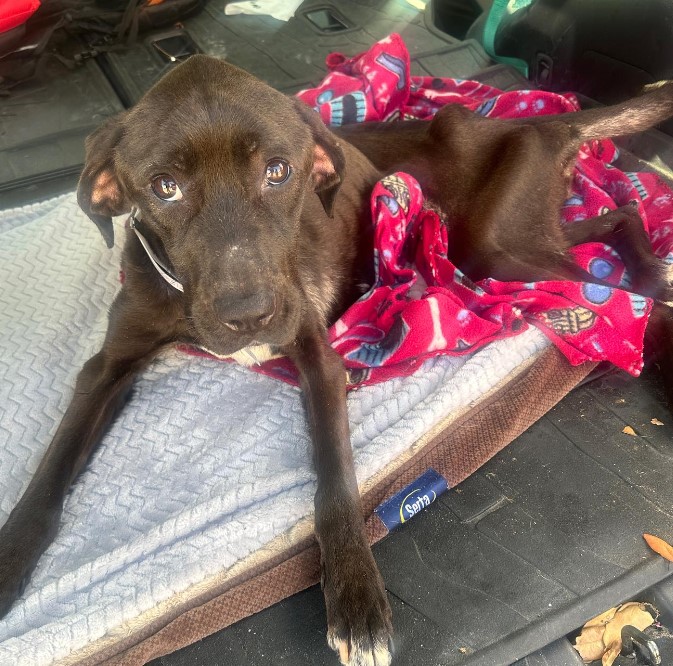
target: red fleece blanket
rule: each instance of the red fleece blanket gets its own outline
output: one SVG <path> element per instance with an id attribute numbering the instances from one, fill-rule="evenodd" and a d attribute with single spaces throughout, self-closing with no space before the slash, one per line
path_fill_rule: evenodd
<path id="1" fill-rule="evenodd" d="M 414 371 L 426 358 L 438 354 L 467 354 L 493 340 L 521 333 L 531 324 L 542 330 L 573 364 L 607 360 L 636 376 L 642 369 L 643 337 L 651 307 L 651 300 L 619 289 L 630 282 L 618 255 L 607 245 L 592 242 L 573 249 L 575 260 L 592 275 L 614 284 L 614 288 L 586 283 L 554 281 L 528 283 L 487 280 L 474 284 L 447 260 L 452 240 L 437 214 L 425 206 L 419 183 L 405 173 L 396 173 L 378 183 L 371 196 L 372 221 L 375 226 L 376 283 L 329 329 L 329 341 L 345 360 L 351 386 L 378 382 Z M 409 53 L 399 35 L 391 35 L 364 53 L 349 59 L 334 53 L 326 59 L 330 71 L 320 86 L 297 95 L 320 112 L 326 124 L 430 117 L 444 104 L 459 103 L 485 116 L 504 118 L 571 112 L 580 109 L 575 96 L 536 91 L 503 92 L 474 81 L 409 76 Z M 658 257 L 673 259 L 673 194 L 654 173 L 624 173 L 612 165 L 619 152 L 610 140 L 601 140 L 583 146 L 576 163 L 572 192 L 559 216 L 567 224 L 631 203 L 637 205 Z M 280 358 L 257 367 L 260 372 L 295 383 L 294 367 Z"/>

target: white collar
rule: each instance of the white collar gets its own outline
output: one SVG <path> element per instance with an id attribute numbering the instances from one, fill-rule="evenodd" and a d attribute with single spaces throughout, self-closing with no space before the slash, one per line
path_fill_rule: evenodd
<path id="1" fill-rule="evenodd" d="M 180 292 L 184 292 L 183 286 L 176 277 L 161 261 L 153 251 L 149 243 L 142 233 L 137 229 L 137 223 L 142 219 L 140 211 L 135 206 L 131 211 L 129 221 L 130 226 L 134 231 L 137 237 L 153 265 L 160 275 L 167 283 Z"/>

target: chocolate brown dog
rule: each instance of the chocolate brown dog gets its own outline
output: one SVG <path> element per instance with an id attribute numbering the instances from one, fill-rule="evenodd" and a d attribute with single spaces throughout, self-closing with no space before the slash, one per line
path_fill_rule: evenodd
<path id="1" fill-rule="evenodd" d="M 65 495 L 128 393 L 135 375 L 165 346 L 189 342 L 225 356 L 253 348 L 257 357 L 269 348 L 292 358 L 301 376 L 318 480 L 315 526 L 320 545 L 329 641 L 345 664 L 375 666 L 390 663 L 391 616 L 384 586 L 367 542 L 349 440 L 344 369 L 340 359 L 326 342 L 326 328 L 371 280 L 372 246 L 368 195 L 381 172 L 401 167 L 412 173 L 447 214 L 452 225 L 453 259 L 475 279 L 491 274 L 501 279 L 588 278 L 568 260 L 567 247 L 586 239 L 614 237 L 631 269 L 639 276 L 634 289 L 659 297 L 669 294 L 660 262 L 653 256 L 634 209 L 626 208 L 565 233 L 557 221 L 578 147 L 589 138 L 641 130 L 673 114 L 673 94 L 670 84 L 616 108 L 527 121 L 489 121 L 454 106 L 442 110 L 433 121 L 344 128 L 340 139 L 325 127 L 316 113 L 221 60 L 196 55 L 169 73 L 131 110 L 111 119 L 88 139 L 86 163 L 78 189 L 79 203 L 113 245 L 112 216 L 135 211 L 122 258 L 126 280 L 111 310 L 107 335 L 101 351 L 88 361 L 78 377 L 74 398 L 30 485 L 0 532 L 0 615 L 8 610 L 57 529 Z M 537 200 L 524 195 L 522 185 L 541 184 Z"/>

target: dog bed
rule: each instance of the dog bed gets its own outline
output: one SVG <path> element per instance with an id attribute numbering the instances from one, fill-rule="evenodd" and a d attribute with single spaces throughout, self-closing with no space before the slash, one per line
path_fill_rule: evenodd
<path id="1" fill-rule="evenodd" d="M 310 534 L 314 478 L 299 389 L 235 365 L 173 351 L 158 358 L 139 380 L 132 397 L 68 496 L 59 534 L 41 560 L 23 596 L 0 623 L 0 663 L 32 664 L 99 663 L 106 658 L 136 664 L 184 645 L 317 581 L 319 556 Z M 78 369 L 103 341 L 107 310 L 119 286 L 118 272 L 119 250 L 107 251 L 95 228 L 78 209 L 74 194 L 0 214 L 1 329 L 3 334 L 0 431 L 0 522 L 5 520 L 36 467 L 69 400 Z M 548 409 L 589 371 L 591 363 L 573 369 L 539 331 L 531 329 L 518 336 L 497 341 L 470 356 L 432 358 L 416 373 L 350 392 L 349 409 L 358 476 L 364 494 L 372 541 L 388 531 L 372 509 L 431 468 L 453 487 Z M 541 398 L 530 404 L 531 393 Z"/>

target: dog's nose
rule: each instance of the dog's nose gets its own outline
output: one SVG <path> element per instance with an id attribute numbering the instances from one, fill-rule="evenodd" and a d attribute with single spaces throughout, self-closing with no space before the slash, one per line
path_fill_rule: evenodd
<path id="1" fill-rule="evenodd" d="M 272 319 L 276 311 L 276 302 L 275 293 L 268 291 L 262 291 L 251 295 L 234 297 L 230 296 L 218 298 L 215 302 L 215 308 L 221 321 L 230 329 L 239 332 L 249 332 L 258 330 L 267 326 Z"/>

